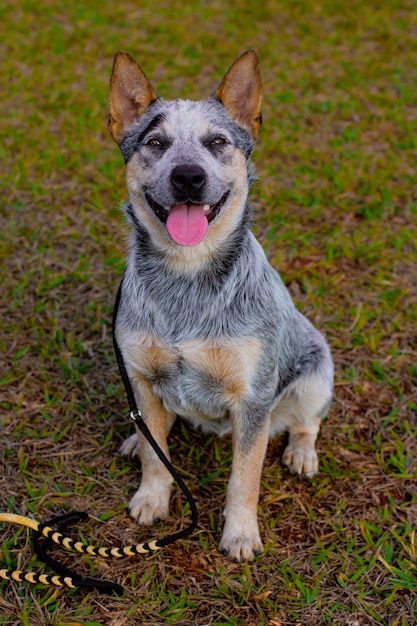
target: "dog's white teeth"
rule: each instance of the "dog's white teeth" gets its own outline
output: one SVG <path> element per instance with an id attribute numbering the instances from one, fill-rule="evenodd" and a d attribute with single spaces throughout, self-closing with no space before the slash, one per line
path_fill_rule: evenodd
<path id="1" fill-rule="evenodd" d="M 209 213 L 210 213 L 211 208 L 210 205 L 206 204 L 203 207 L 203 213 L 207 215 Z"/>

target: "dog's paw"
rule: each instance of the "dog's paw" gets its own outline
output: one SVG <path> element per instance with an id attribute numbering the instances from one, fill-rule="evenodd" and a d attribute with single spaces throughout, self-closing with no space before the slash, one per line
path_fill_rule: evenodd
<path id="1" fill-rule="evenodd" d="M 247 526 L 243 523 L 230 523 L 226 520 L 225 526 L 221 540 L 219 544 L 219 551 L 224 555 L 234 562 L 252 561 L 255 557 L 262 553 L 263 549 L 263 545 L 259 535 L 257 524 Z"/>
<path id="2" fill-rule="evenodd" d="M 318 471 L 318 458 L 314 447 L 309 446 L 298 443 L 290 443 L 285 450 L 283 456 L 283 464 L 286 465 L 291 472 L 296 474 L 305 476 L 309 478 L 313 477 Z"/>
<path id="3" fill-rule="evenodd" d="M 129 503 L 129 514 L 137 521 L 139 525 L 150 526 L 157 523 L 167 518 L 169 509 L 169 501 L 171 485 L 155 485 L 147 487 L 142 484 Z"/>
<path id="4" fill-rule="evenodd" d="M 138 437 L 136 433 L 134 433 L 124 441 L 122 445 L 120 446 L 119 451 L 122 456 L 131 457 L 135 455 L 139 455 L 139 442 Z"/>

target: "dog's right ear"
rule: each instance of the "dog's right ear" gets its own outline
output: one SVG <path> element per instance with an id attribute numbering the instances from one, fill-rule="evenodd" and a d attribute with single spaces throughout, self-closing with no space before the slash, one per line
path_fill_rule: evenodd
<path id="1" fill-rule="evenodd" d="M 148 80 L 142 70 L 130 55 L 120 50 L 115 56 L 110 84 L 110 92 L 109 101 L 110 105 L 109 126 L 112 137 L 119 144 L 123 137 L 132 125 L 142 116 L 149 104 L 157 98 L 157 96 Z"/>

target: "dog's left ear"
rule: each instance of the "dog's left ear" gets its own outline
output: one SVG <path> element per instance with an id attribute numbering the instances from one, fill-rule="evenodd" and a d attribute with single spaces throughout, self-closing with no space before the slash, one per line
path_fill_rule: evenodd
<path id="1" fill-rule="evenodd" d="M 143 114 L 151 102 L 155 100 L 157 96 L 152 87 L 149 81 L 140 67 L 128 53 L 120 51 L 115 56 L 112 74 L 110 84 L 110 98 L 109 96 L 110 107 L 109 126 L 112 137 L 118 144 L 129 129 Z"/>
<path id="2" fill-rule="evenodd" d="M 246 128 L 251 134 L 254 139 L 258 136 L 261 126 L 262 83 L 259 68 L 258 56 L 254 50 L 248 50 L 240 55 L 229 69 L 216 92 L 215 96 L 225 107 L 231 118 L 240 125 Z"/>

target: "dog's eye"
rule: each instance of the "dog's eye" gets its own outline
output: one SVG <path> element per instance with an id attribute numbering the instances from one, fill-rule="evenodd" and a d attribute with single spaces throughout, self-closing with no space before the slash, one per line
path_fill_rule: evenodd
<path id="1" fill-rule="evenodd" d="M 227 141 L 224 137 L 216 137 L 211 141 L 211 145 L 215 147 L 224 145 L 228 142 Z"/>
<path id="2" fill-rule="evenodd" d="M 153 139 L 149 139 L 146 143 L 147 146 L 155 148 L 161 148 L 162 146 L 162 142 L 159 140 L 155 138 L 151 138 Z"/>

